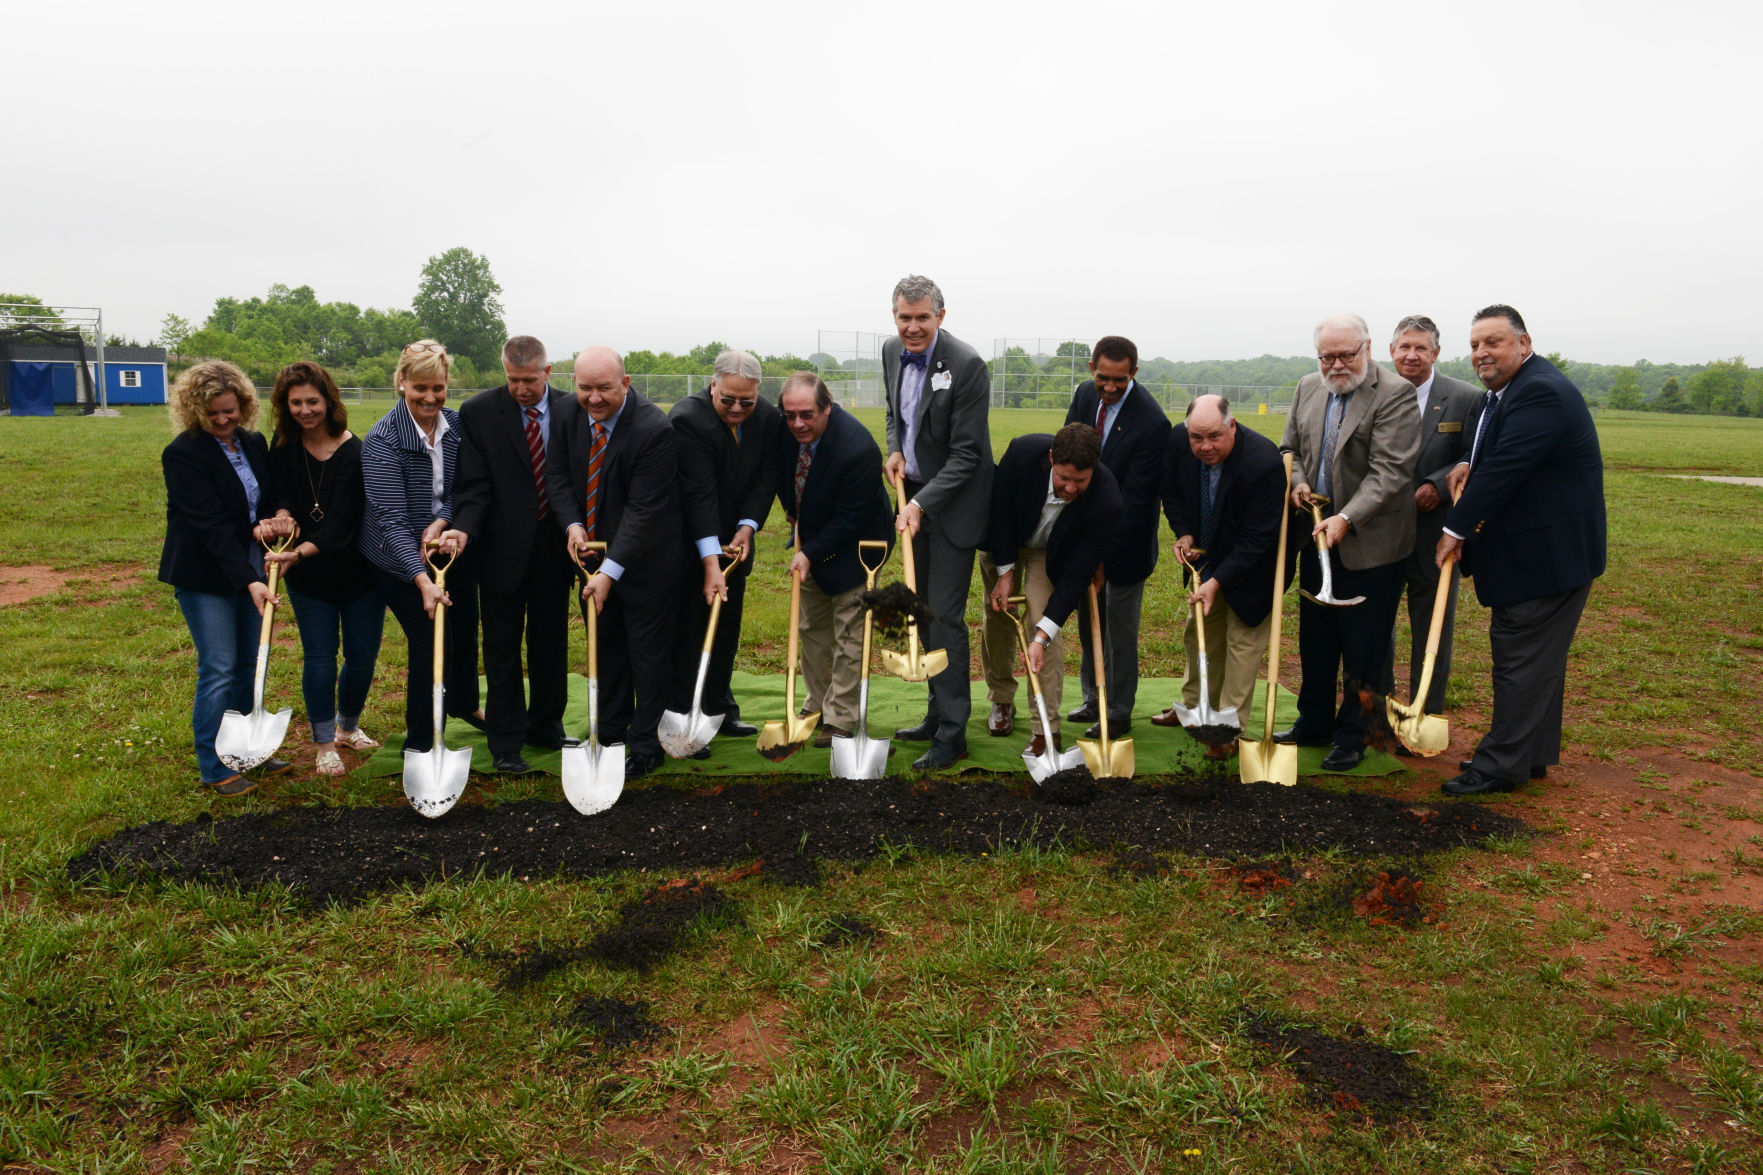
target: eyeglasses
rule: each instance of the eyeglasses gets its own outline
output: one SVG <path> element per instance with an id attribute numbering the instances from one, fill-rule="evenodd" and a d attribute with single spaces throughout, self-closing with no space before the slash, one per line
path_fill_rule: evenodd
<path id="1" fill-rule="evenodd" d="M 795 411 L 785 410 L 780 413 L 786 422 L 799 421 L 808 422 L 822 413 L 819 408 Z"/>
<path id="2" fill-rule="evenodd" d="M 757 402 L 756 398 L 742 398 L 719 395 L 718 399 L 723 406 L 731 410 L 752 411 L 756 406 Z"/>
<path id="3" fill-rule="evenodd" d="M 431 352 L 446 355 L 447 351 L 445 345 L 437 342 L 421 342 L 408 345 L 402 350 L 404 354 Z"/>
<path id="4" fill-rule="evenodd" d="M 1338 363 L 1345 364 L 1354 359 L 1366 346 L 1366 342 L 1362 342 L 1351 351 L 1343 352 L 1322 353 L 1318 355 L 1318 361 L 1321 366 L 1326 368 Z"/>

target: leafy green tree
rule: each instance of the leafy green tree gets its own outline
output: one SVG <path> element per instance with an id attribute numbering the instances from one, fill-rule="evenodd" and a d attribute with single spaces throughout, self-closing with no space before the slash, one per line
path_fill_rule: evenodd
<path id="1" fill-rule="evenodd" d="M 1730 359 L 1713 361 L 1690 379 L 1685 390 L 1685 398 L 1692 411 L 1700 413 L 1733 414 L 1742 406 L 1745 386 L 1751 373 L 1742 356 L 1736 356 Z"/>
<path id="2" fill-rule="evenodd" d="M 1690 410 L 1683 396 L 1678 380 L 1675 376 L 1667 379 L 1658 397 L 1651 405 L 1654 410 L 1669 413 L 1683 413 Z"/>
<path id="3" fill-rule="evenodd" d="M 1090 344 L 1069 340 L 1059 344 L 1055 352 L 1056 356 L 1070 356 L 1087 360 L 1090 355 Z"/>
<path id="4" fill-rule="evenodd" d="M 692 348 L 686 357 L 692 365 L 691 371 L 681 374 L 694 373 L 708 374 L 712 371 L 716 356 L 723 351 L 730 349 L 728 345 L 720 341 L 712 341 L 700 346 Z"/>
<path id="5" fill-rule="evenodd" d="M 1570 366 L 1560 352 L 1551 352 L 1544 357 L 1564 375 L 1571 379 L 1572 377 L 1569 373 Z"/>
<path id="6" fill-rule="evenodd" d="M 172 354 L 180 353 L 185 342 L 193 332 L 193 327 L 188 320 L 174 313 L 168 313 L 162 321 L 162 328 L 157 342 Z"/>
<path id="7" fill-rule="evenodd" d="M 1631 367 L 1623 367 L 1618 369 L 1614 380 L 1608 392 L 1607 401 L 1609 407 L 1622 410 L 1632 410 L 1640 408 L 1643 402 L 1638 373 Z"/>
<path id="8" fill-rule="evenodd" d="M 34 324 L 49 328 L 58 328 L 66 325 L 55 309 L 44 304 L 40 297 L 29 295 L 0 293 L 0 304 L 9 305 L 8 313 L 15 317 L 33 320 Z"/>
<path id="9" fill-rule="evenodd" d="M 423 268 L 412 307 L 425 332 L 447 345 L 451 352 L 471 358 L 477 367 L 488 369 L 498 366 L 500 348 L 507 336 L 499 295 L 502 289 L 494 278 L 488 259 L 461 246 L 430 258 Z"/>

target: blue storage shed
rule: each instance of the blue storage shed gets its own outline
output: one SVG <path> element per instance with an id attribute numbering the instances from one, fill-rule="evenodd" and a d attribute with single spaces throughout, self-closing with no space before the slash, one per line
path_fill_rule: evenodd
<path id="1" fill-rule="evenodd" d="M 158 346 L 109 346 L 104 349 L 104 382 L 109 404 L 165 404 L 167 385 L 167 351 Z M 79 403 L 78 388 L 83 375 L 71 348 L 18 346 L 10 349 L 9 384 L 18 389 L 47 385 L 53 389 L 53 403 L 61 406 Z M 96 349 L 88 345 L 84 348 L 87 367 L 96 375 Z"/>

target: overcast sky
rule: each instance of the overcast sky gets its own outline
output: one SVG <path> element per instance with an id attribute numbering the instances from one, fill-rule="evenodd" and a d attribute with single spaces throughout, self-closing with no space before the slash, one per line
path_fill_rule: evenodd
<path id="1" fill-rule="evenodd" d="M 1380 339 L 1402 313 L 1427 312 L 1443 326 L 1445 355 L 1464 354 L 1469 315 L 1494 300 L 1518 306 L 1539 350 L 1605 363 L 1763 357 L 1763 228 L 1759 224 L 1763 108 L 1753 69 L 1763 5 L 1699 0 L 1429 4 L 1253 2 L 1197 5 L 1090 3 L 389 3 L 168 3 L 15 4 L 6 15 L 9 148 L 0 187 L 0 290 L 104 308 L 109 330 L 150 339 L 168 311 L 201 323 L 219 295 L 257 296 L 277 281 L 364 306 L 409 306 L 425 259 L 458 244 L 488 256 L 502 288 L 508 326 L 565 353 L 591 343 L 678 351 L 713 338 L 767 352 L 812 352 L 818 329 L 886 331 L 892 282 L 914 270 L 938 279 L 950 303 L 945 327 L 989 354 L 995 337 L 1132 335 L 1146 354 L 1191 359 L 1306 353 L 1314 320 L 1337 308 L 1363 312 Z"/>

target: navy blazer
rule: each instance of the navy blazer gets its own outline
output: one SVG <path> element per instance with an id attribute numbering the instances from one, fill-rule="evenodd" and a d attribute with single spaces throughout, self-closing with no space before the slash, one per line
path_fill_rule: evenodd
<path id="1" fill-rule="evenodd" d="M 1166 517 L 1175 536 L 1193 535 L 1196 546 L 1204 545 L 1207 553 L 1199 562 L 1204 577 L 1217 579 L 1228 606 L 1246 625 L 1259 625 L 1270 613 L 1281 514 L 1285 501 L 1285 475 L 1281 450 L 1273 441 L 1238 421 L 1233 451 L 1222 463 L 1214 506 L 1214 529 L 1209 544 L 1201 540 L 1199 480 L 1202 464 L 1192 451 L 1185 422 L 1174 427 L 1168 439 L 1163 498 Z M 1291 551 L 1300 545 L 1287 538 Z"/>
<path id="2" fill-rule="evenodd" d="M 1105 561 L 1107 582 L 1129 587 L 1148 578 L 1158 563 L 1158 504 L 1162 484 L 1165 450 L 1171 422 L 1161 406 L 1135 379 L 1122 401 L 1102 451 L 1102 461 L 1112 471 L 1123 495 L 1123 511 L 1113 547 Z M 1065 423 L 1083 422 L 1094 425 L 1101 399 L 1092 379 L 1076 388 Z"/>
<path id="3" fill-rule="evenodd" d="M 864 584 L 866 577 L 857 546 L 860 540 L 887 541 L 891 553 L 894 536 L 894 510 L 883 482 L 883 456 L 871 433 L 852 414 L 835 404 L 810 464 L 803 490 L 801 516 L 796 519 L 794 477 L 801 447 L 779 419 L 775 462 L 775 490 L 779 503 L 797 525 L 797 538 L 809 559 L 815 584 L 826 594 L 835 595 Z"/>
<path id="4" fill-rule="evenodd" d="M 458 412 L 448 408 L 440 409 L 448 428 L 440 440 L 443 457 L 443 501 L 439 515 L 434 510 L 431 462 L 423 436 L 402 400 L 375 424 L 363 441 L 362 470 L 367 502 L 359 539 L 360 550 L 374 565 L 405 582 L 427 573 L 420 542 L 424 530 L 437 517 L 451 521 L 454 515 L 453 492 L 456 483 L 461 436 Z"/>
<path id="5" fill-rule="evenodd" d="M 253 524 L 274 514 L 276 496 L 270 480 L 267 443 L 260 434 L 240 428 L 234 433 L 259 485 L 259 504 L 255 519 L 249 516 L 245 489 L 217 439 L 200 429 L 180 433 L 161 453 L 167 496 L 167 525 L 158 579 L 175 587 L 221 596 L 246 591 L 250 583 L 264 579 L 252 556 L 258 541 L 252 535 Z"/>
<path id="6" fill-rule="evenodd" d="M 505 385 L 474 394 L 459 407 L 459 473 L 453 496 L 455 513 L 450 522 L 468 535 L 480 582 L 495 592 L 512 595 L 524 581 L 540 519 L 536 487 L 526 435 L 526 416 Z M 549 421 L 569 397 L 559 390 L 547 389 Z"/>
<path id="7" fill-rule="evenodd" d="M 1581 392 L 1544 357 L 1532 355 L 1501 392 L 1481 439 L 1463 496 L 1446 517 L 1445 528 L 1467 537 L 1462 554 L 1462 574 L 1473 577 L 1478 600 L 1489 608 L 1562 593 L 1591 582 L 1606 566 L 1606 521 L 1601 450 L 1593 421 Z"/>
<path id="8" fill-rule="evenodd" d="M 1086 490 L 1062 509 L 1052 527 L 1046 547 L 1047 573 L 1054 586 L 1043 616 L 1060 627 L 1086 595 L 1088 585 L 1114 543 L 1116 528 L 1121 518 L 1123 498 L 1111 469 L 1099 462 Z M 995 565 L 1017 563 L 1019 550 L 1037 528 L 1047 498 L 1052 434 L 1027 434 L 1011 441 L 999 462 L 992 484 L 992 513 L 988 546 Z M 1018 575 L 1016 585 L 1019 590 L 1023 583 Z"/>
<path id="9" fill-rule="evenodd" d="M 595 538 L 608 543 L 606 558 L 624 567 L 620 589 L 670 589 L 685 569 L 685 550 L 676 471 L 675 434 L 662 410 L 635 390 L 627 390 L 625 402 L 602 457 Z M 592 419 L 576 397 L 568 395 L 553 413 L 546 486 L 553 513 L 563 528 L 583 524 Z"/>
<path id="10" fill-rule="evenodd" d="M 720 544 L 731 540 L 743 517 L 763 528 L 775 490 L 774 470 L 783 420 L 777 408 L 760 395 L 751 416 L 741 425 L 742 438 L 738 445 L 728 425 L 716 414 L 710 387 L 677 402 L 668 414 L 675 435 L 676 459 L 684 519 L 684 537 L 695 564 L 698 559 L 695 540 L 712 535 Z M 754 543 L 742 565 L 730 573 L 750 571 L 757 547 Z"/>

